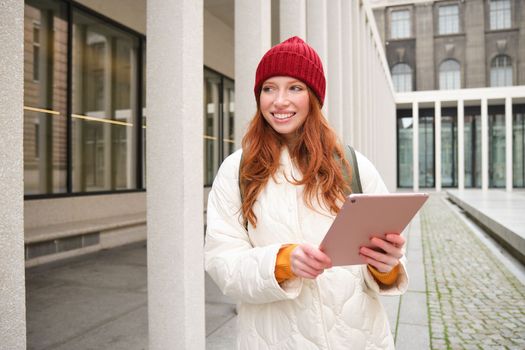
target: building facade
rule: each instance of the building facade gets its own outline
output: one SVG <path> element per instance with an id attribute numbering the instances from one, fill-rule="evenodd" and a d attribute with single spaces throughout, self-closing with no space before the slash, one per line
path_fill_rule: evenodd
<path id="1" fill-rule="evenodd" d="M 383 42 L 397 96 L 398 170 L 397 187 L 420 188 L 504 188 L 508 190 L 525 187 L 525 137 L 524 111 L 525 83 L 525 4 L 519 0 L 502 0 L 384 1 L 372 1 L 375 16 Z"/>
<path id="2" fill-rule="evenodd" d="M 9 349 L 25 349 L 25 316 L 23 268 L 146 239 L 148 246 L 148 301 L 150 349 L 204 348 L 204 289 L 202 265 L 203 199 L 222 160 L 240 146 L 241 137 L 256 108 L 252 89 L 256 64 L 272 45 L 298 34 L 321 54 L 328 83 L 324 112 L 342 141 L 353 146 L 374 162 L 390 190 L 396 190 L 395 146 L 396 138 L 394 93 L 387 62 L 371 10 L 365 1 L 319 0 L 272 1 L 268 0 L 113 0 L 68 0 L 20 1 L 8 0 L 0 3 L 0 28 L 5 50 L 1 56 L 2 83 L 2 117 L 0 186 L 4 196 L 1 206 L 0 262 L 4 274 L 0 300 L 11 300 L 9 304 L 2 303 L 1 338 Z M 16 324 L 17 332 L 9 331 Z"/>

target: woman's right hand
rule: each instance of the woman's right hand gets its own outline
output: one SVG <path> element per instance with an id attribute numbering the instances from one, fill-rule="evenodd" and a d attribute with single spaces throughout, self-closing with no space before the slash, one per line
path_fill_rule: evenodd
<path id="1" fill-rule="evenodd" d="M 290 259 L 292 272 L 298 277 L 314 279 L 326 269 L 332 267 L 331 259 L 324 253 L 316 247 L 308 244 L 300 244 L 292 251 Z"/>

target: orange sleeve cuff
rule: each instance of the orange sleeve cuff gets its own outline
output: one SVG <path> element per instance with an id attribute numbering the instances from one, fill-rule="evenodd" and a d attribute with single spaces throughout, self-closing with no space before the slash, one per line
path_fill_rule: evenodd
<path id="1" fill-rule="evenodd" d="M 390 272 L 384 273 L 380 272 L 372 266 L 368 265 L 368 269 L 376 280 L 381 283 L 385 285 L 391 285 L 395 283 L 398 277 L 400 268 L 399 264 L 398 263 Z"/>
<path id="2" fill-rule="evenodd" d="M 291 266 L 291 254 L 293 250 L 297 247 L 297 244 L 289 244 L 287 245 L 283 245 L 280 249 L 277 255 L 275 267 L 274 271 L 276 280 L 281 283 L 296 276 L 294 274 L 292 271 Z"/>

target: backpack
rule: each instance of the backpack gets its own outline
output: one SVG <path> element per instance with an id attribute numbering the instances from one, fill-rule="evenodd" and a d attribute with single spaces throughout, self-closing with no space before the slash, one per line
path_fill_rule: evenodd
<path id="1" fill-rule="evenodd" d="M 353 175 L 351 181 L 349 181 L 349 175 L 346 171 L 346 167 L 342 169 L 344 178 L 346 183 L 350 185 L 351 193 L 362 193 L 362 188 L 360 178 L 358 165 L 356 157 L 355 150 L 351 146 L 347 145 L 345 148 L 345 157 L 349 163 L 350 167 L 353 171 Z M 239 166 L 238 182 L 241 199 L 241 208 L 243 201 L 243 187 L 240 180 L 241 178 L 241 167 Z M 245 219 L 245 227 L 247 230 L 248 223 Z M 241 155 L 240 165 L 242 164 L 243 156 Z M 346 193 L 347 195 L 350 193 Z"/>

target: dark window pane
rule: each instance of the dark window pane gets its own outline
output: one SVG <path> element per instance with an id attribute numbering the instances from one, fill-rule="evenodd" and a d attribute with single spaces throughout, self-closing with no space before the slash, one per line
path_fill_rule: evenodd
<path id="1" fill-rule="evenodd" d="M 398 112 L 397 124 L 398 136 L 398 187 L 413 187 L 413 117 L 408 114 L 411 114 L 411 110 L 403 110 Z"/>
<path id="2" fill-rule="evenodd" d="M 464 114 L 464 148 L 465 158 L 464 156 L 465 164 L 464 168 L 465 170 L 465 187 L 470 188 L 481 187 L 481 116 L 480 107 L 466 107 Z"/>
<path id="3" fill-rule="evenodd" d="M 24 55 L 24 189 L 26 195 L 60 193 L 66 191 L 66 151 L 67 147 L 66 138 L 66 122 L 67 42 L 67 31 L 66 8 L 60 1 L 26 1 L 24 15 L 24 45 L 26 49 Z"/>
<path id="4" fill-rule="evenodd" d="M 419 111 L 419 187 L 424 188 L 434 187 L 435 182 L 434 175 L 434 163 L 435 165 L 434 156 L 434 109 L 428 110 L 423 109 Z"/>
<path id="5" fill-rule="evenodd" d="M 489 121 L 489 187 L 505 187 L 506 183 L 506 156 L 505 133 L 505 116 L 503 108 L 504 107 L 498 106 L 491 108 L 489 106 L 489 113 L 488 117 Z"/>
<path id="6" fill-rule="evenodd" d="M 72 135 L 73 139 L 73 191 L 78 192 L 103 191 L 136 188 L 136 123 L 137 119 L 136 100 L 138 92 L 137 73 L 138 39 L 84 13 L 73 11 L 73 111 L 72 115 L 73 125 Z"/>
<path id="7" fill-rule="evenodd" d="M 513 174 L 513 187 L 525 187 L 525 105 L 515 105 L 513 108 Z"/>

